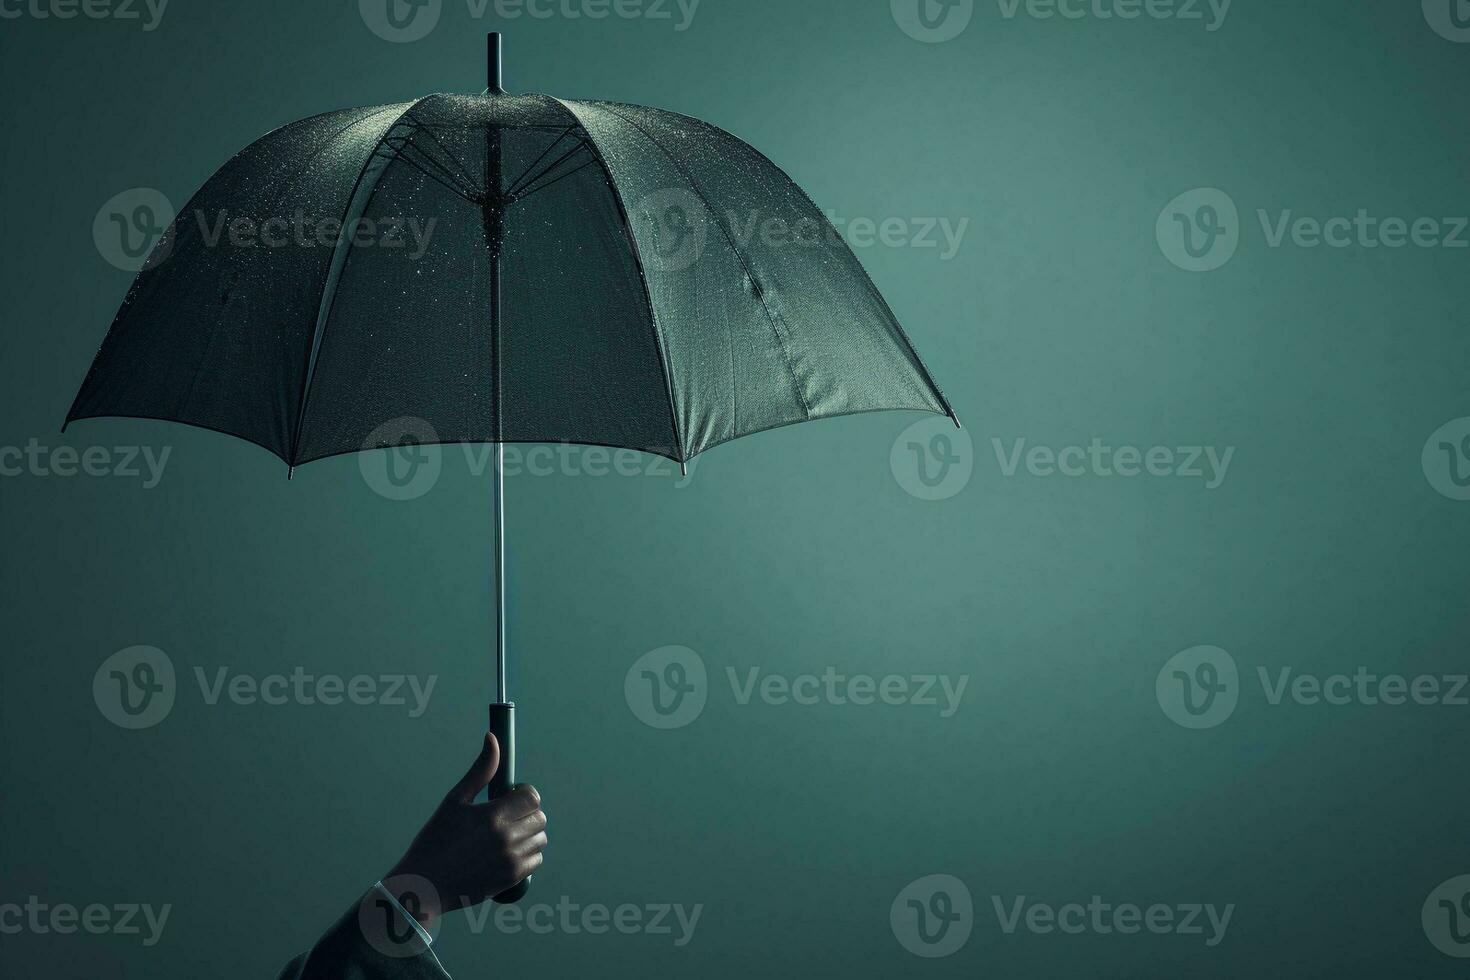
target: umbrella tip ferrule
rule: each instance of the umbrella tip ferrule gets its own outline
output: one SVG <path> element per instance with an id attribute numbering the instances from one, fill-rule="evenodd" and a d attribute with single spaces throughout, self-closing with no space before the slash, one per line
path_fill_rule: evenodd
<path id="1" fill-rule="evenodd" d="M 487 37 L 487 86 L 486 95 L 505 95 L 503 84 L 503 53 L 502 34 L 498 32 L 488 32 Z"/>
<path id="2" fill-rule="evenodd" d="M 951 408 L 948 413 L 956 428 L 956 429 L 963 430 L 963 426 L 956 412 Z"/>

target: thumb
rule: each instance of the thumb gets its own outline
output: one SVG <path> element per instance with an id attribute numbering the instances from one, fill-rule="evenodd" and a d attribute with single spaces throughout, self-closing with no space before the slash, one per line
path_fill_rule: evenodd
<path id="1" fill-rule="evenodd" d="M 488 784 L 498 770 L 500 759 L 500 749 L 494 734 L 486 733 L 480 753 L 468 770 L 449 793 L 448 800 L 467 805 L 473 803 L 476 797 Z"/>

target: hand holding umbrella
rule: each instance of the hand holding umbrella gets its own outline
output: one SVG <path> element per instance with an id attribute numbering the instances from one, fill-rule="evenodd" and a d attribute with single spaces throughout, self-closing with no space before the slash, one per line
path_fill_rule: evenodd
<path id="1" fill-rule="evenodd" d="M 432 929 L 434 919 L 445 913 L 480 904 L 492 896 L 503 895 L 526 880 L 540 866 L 547 841 L 545 813 L 541 809 L 539 793 L 530 785 L 521 785 L 488 802 L 476 803 L 476 797 L 488 788 L 503 759 L 495 735 L 486 734 L 480 755 L 433 813 L 401 859 L 383 880 L 391 890 L 395 881 L 428 880 L 433 886 L 434 900 L 411 903 L 414 915 L 426 929 Z"/>

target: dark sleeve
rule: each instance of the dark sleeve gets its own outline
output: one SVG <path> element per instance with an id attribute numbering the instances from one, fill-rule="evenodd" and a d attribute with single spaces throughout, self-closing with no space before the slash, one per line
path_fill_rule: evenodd
<path id="1" fill-rule="evenodd" d="M 341 917 L 316 943 L 310 951 L 293 959 L 280 974 L 279 980 L 450 980 L 448 975 L 413 927 L 393 905 L 374 888 L 370 890 Z"/>

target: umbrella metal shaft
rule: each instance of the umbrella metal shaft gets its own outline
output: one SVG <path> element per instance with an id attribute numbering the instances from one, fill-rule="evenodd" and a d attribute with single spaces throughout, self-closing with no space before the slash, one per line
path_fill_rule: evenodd
<path id="1" fill-rule="evenodd" d="M 503 300 L 501 272 L 507 202 L 502 193 L 503 169 L 501 131 L 492 124 L 487 130 L 485 164 L 486 235 L 490 261 L 490 303 L 492 359 L 492 391 L 495 432 L 495 469 L 493 480 L 495 602 L 496 614 L 495 658 L 496 662 L 496 698 L 498 703 L 507 703 L 506 653 L 504 502 L 504 469 L 501 343 Z M 502 47 L 500 33 L 488 34 L 487 94 L 502 94 Z"/>
<path id="2" fill-rule="evenodd" d="M 494 566 L 496 601 L 496 638 L 495 643 L 496 665 L 496 696 L 499 703 L 507 702 L 506 655 L 505 573 L 504 494 L 504 444 L 497 440 L 495 447 L 495 457 L 493 486 L 494 536 Z M 498 253 L 492 258 L 493 300 L 495 308 L 495 358 L 499 361 L 500 263 Z M 497 369 L 496 385 L 497 389 L 496 407 L 498 412 L 499 406 L 498 388 L 499 382 Z"/>

